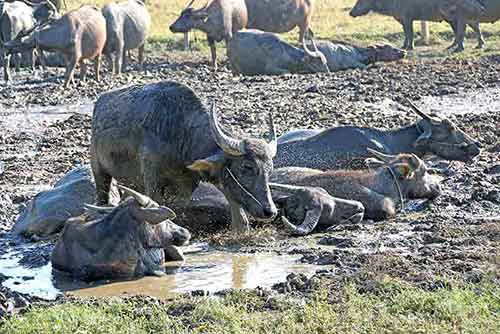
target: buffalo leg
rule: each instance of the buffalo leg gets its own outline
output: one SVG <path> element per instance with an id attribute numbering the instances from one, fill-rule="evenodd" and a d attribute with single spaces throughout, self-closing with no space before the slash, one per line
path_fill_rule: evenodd
<path id="1" fill-rule="evenodd" d="M 245 212 L 243 208 L 239 205 L 233 202 L 230 202 L 231 208 L 231 227 L 232 231 L 239 232 L 248 232 L 249 230 L 249 222 Z"/>
<path id="2" fill-rule="evenodd" d="M 457 41 L 455 50 L 452 52 L 460 52 L 464 50 L 464 44 L 465 34 L 466 24 L 464 19 L 460 17 L 457 21 L 456 34 L 456 41 Z"/>
<path id="3" fill-rule="evenodd" d="M 4 73 L 4 79 L 5 81 L 9 81 L 10 79 L 10 54 L 7 54 L 4 48 L 1 48 L 1 53 L 3 61 Z"/>
<path id="4" fill-rule="evenodd" d="M 144 186 L 146 195 L 158 203 L 162 203 L 163 198 L 163 185 L 160 184 L 160 167 L 158 163 L 154 161 L 148 160 L 147 158 L 142 161 L 142 173 L 144 180 Z"/>
<path id="5" fill-rule="evenodd" d="M 485 43 L 482 32 L 480 28 L 479 22 L 469 22 L 468 24 L 473 30 L 476 33 L 478 41 L 477 49 L 481 49 L 484 47 Z"/>
<path id="6" fill-rule="evenodd" d="M 109 194 L 111 186 L 112 178 L 110 175 L 103 171 L 99 164 L 95 161 L 96 157 L 95 152 L 93 152 L 91 162 L 91 166 L 95 181 L 97 193 L 97 205 L 109 205 Z"/>
<path id="7" fill-rule="evenodd" d="M 143 43 L 138 49 L 139 65 L 140 63 L 141 67 L 144 67 L 144 60 L 145 50 L 145 46 Z"/>
<path id="8" fill-rule="evenodd" d="M 211 39 L 213 38 L 208 37 L 207 39 L 210 47 L 211 57 L 211 64 L 213 68 L 214 71 L 217 71 L 217 61 L 215 40 Z"/>
<path id="9" fill-rule="evenodd" d="M 80 80 L 83 82 L 87 81 L 86 80 L 87 70 L 87 66 L 86 62 L 82 59 L 80 61 Z"/>
<path id="10" fill-rule="evenodd" d="M 454 39 L 453 43 L 449 46 L 448 45 L 447 50 L 450 50 L 456 47 L 458 43 L 457 36 L 457 21 L 450 21 L 448 22 L 453 31 L 454 35 Z"/>
<path id="11" fill-rule="evenodd" d="M 95 71 L 96 81 L 100 81 L 100 76 L 101 58 L 101 54 L 99 54 L 95 57 L 94 62 L 94 67 Z"/>
<path id="12" fill-rule="evenodd" d="M 403 48 L 409 50 L 413 50 L 414 48 L 414 36 L 413 23 L 412 19 L 408 18 L 404 18 L 402 22 L 404 32 L 405 36 L 405 40 L 404 43 Z"/>
<path id="13" fill-rule="evenodd" d="M 128 54 L 126 50 L 123 51 L 122 60 L 122 72 L 126 71 L 127 67 L 128 67 L 128 63 L 129 59 Z"/>
<path id="14" fill-rule="evenodd" d="M 69 60 L 66 67 L 65 80 L 63 87 L 67 89 L 71 81 L 72 84 L 73 82 L 74 72 L 77 64 L 77 60 L 75 56 L 73 54 Z"/>
<path id="15" fill-rule="evenodd" d="M 46 71 L 46 65 L 44 56 L 43 51 L 41 48 L 38 47 L 36 48 L 39 61 L 43 71 Z"/>
<path id="16" fill-rule="evenodd" d="M 115 54 L 115 74 L 119 75 L 122 73 L 123 67 L 124 51 L 122 46 L 121 48 L 121 44 L 116 51 Z"/>

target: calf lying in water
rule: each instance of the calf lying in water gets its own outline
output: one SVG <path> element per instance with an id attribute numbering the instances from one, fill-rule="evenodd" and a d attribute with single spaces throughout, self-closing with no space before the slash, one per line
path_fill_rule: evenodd
<path id="1" fill-rule="evenodd" d="M 440 193 L 440 186 L 429 177 L 425 163 L 414 154 L 400 154 L 396 156 L 386 155 L 373 150 L 369 149 L 378 159 L 370 158 L 366 160 L 367 165 L 372 169 L 368 171 L 348 171 L 344 170 L 334 171 L 323 171 L 305 168 L 291 167 L 278 169 L 272 174 L 271 181 L 276 182 L 302 186 L 320 187 L 324 189 L 330 194 L 338 197 L 361 202 L 365 208 L 365 218 L 381 220 L 395 216 L 397 205 L 402 206 L 405 198 L 415 199 L 420 198 L 435 199 Z"/>
<path id="2" fill-rule="evenodd" d="M 174 260 L 180 260 L 183 256 L 173 247 L 186 244 L 190 238 L 190 233 L 185 229 L 171 222 L 175 217 L 175 213 L 168 208 L 160 206 L 149 198 L 130 189 L 123 187 L 119 187 L 129 196 L 116 207 L 88 207 L 98 218 L 81 216 L 68 221 L 52 253 L 52 263 L 54 268 L 68 273 L 83 280 L 93 280 L 109 278 L 128 278 L 152 274 L 158 275 L 162 274 L 161 267 L 165 261 L 165 255 Z"/>
<path id="3" fill-rule="evenodd" d="M 368 64 L 380 61 L 392 61 L 401 59 L 405 57 L 405 51 L 393 47 L 387 44 L 379 44 L 367 47 L 360 47 L 344 43 L 335 43 L 327 41 L 311 41 L 310 45 L 304 42 L 301 49 L 293 46 L 282 40 L 274 34 L 257 30 L 245 30 L 236 32 L 229 44 L 229 57 L 233 72 L 245 75 L 278 75 L 288 73 L 306 73 L 327 72 L 355 68 L 365 68 Z"/>

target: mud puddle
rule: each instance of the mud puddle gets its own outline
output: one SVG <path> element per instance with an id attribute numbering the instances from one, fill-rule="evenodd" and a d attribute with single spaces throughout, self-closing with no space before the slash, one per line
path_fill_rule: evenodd
<path id="1" fill-rule="evenodd" d="M 75 114 L 91 114 L 93 109 L 93 103 L 89 100 L 85 100 L 80 103 L 70 105 L 48 106 L 36 106 L 13 108 L 0 108 L 0 127 L 11 133 L 30 133 L 28 134 L 39 133 L 42 131 L 48 126 L 58 121 L 63 121 Z"/>
<path id="2" fill-rule="evenodd" d="M 44 266 L 32 269 L 23 267 L 19 262 L 23 251 L 18 249 L 8 251 L 0 257 L 0 267 L 7 278 L 2 285 L 14 291 L 45 299 L 51 300 L 64 293 L 80 296 L 87 296 L 104 297 L 126 295 L 147 295 L 162 298 L 170 297 L 176 294 L 200 290 L 211 293 L 230 288 L 244 288 L 269 287 L 277 283 L 285 281 L 288 274 L 293 273 L 302 273 L 309 276 L 314 274 L 319 267 L 315 265 L 297 262 L 300 256 L 290 255 L 277 255 L 273 253 L 258 253 L 250 254 L 207 250 L 206 246 L 193 250 L 193 246 L 190 246 L 191 251 L 187 251 L 186 262 L 168 262 L 165 267 L 167 275 L 160 277 L 145 277 L 135 280 L 114 282 L 110 281 L 103 281 L 88 283 L 73 280 L 52 269 L 50 262 Z"/>

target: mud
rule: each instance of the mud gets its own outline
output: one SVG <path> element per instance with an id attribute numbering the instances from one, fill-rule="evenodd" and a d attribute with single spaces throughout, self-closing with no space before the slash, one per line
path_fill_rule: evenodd
<path id="1" fill-rule="evenodd" d="M 52 69 L 49 74 L 35 76 L 26 83 L 22 74 L 13 85 L 0 85 L 0 105 L 2 129 L 0 136 L 0 254 L 20 241 L 13 240 L 5 234 L 11 227 L 20 209 L 35 193 L 52 185 L 75 165 L 87 162 L 90 136 L 91 101 L 104 91 L 125 85 L 143 83 L 159 80 L 177 80 L 192 86 L 204 99 L 215 98 L 221 111 L 222 122 L 236 133 L 260 135 L 265 131 L 265 118 L 268 111 L 274 112 L 279 134 L 294 128 L 320 128 L 348 124 L 386 128 L 399 127 L 415 121 L 415 116 L 398 102 L 407 97 L 417 100 L 423 109 L 448 117 L 483 144 L 483 152 L 472 163 L 450 162 L 430 158 L 426 161 L 434 168 L 436 176 L 442 179 L 443 195 L 433 202 L 415 201 L 407 203 L 405 211 L 392 220 L 376 223 L 366 221 L 357 225 L 339 225 L 331 231 L 298 238 L 287 237 L 276 223 L 266 237 L 260 237 L 258 232 L 232 242 L 230 234 L 214 237 L 215 230 L 204 231 L 204 225 L 198 225 L 198 233 L 223 252 L 230 245 L 241 253 L 270 253 L 290 257 L 306 265 L 313 265 L 318 276 L 333 281 L 367 272 L 373 275 L 390 275 L 418 285 L 432 287 L 442 276 L 476 282 L 488 277 L 499 278 L 500 217 L 500 146 L 500 57 L 485 57 L 473 59 L 406 60 L 401 62 L 375 65 L 364 71 L 353 70 L 325 75 L 291 75 L 276 77 L 233 77 L 227 69 L 213 74 L 198 54 L 159 53 L 148 59 L 145 73 L 133 69 L 117 79 L 105 74 L 102 83 L 91 81 L 64 91 L 60 88 L 61 69 Z M 33 244 L 38 254 L 26 252 L 24 266 L 45 271 L 51 242 Z M 308 271 L 306 276 L 279 276 L 284 283 L 275 285 L 274 289 L 285 292 L 313 286 Z M 127 282 L 118 291 L 142 291 L 135 282 Z M 193 283 L 184 290 L 212 290 Z M 154 286 L 155 278 L 147 278 L 141 287 Z M 255 281 L 251 274 L 247 284 L 240 287 L 256 287 Z M 94 294 L 106 295 L 107 287 L 100 287 Z M 203 266 L 198 273 L 201 277 L 211 271 Z M 261 232 L 262 228 L 257 222 L 253 230 Z"/>

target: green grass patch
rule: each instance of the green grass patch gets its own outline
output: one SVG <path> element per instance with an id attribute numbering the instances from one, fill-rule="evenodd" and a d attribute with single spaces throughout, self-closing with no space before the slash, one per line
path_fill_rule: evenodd
<path id="1" fill-rule="evenodd" d="M 50 307 L 34 307 L 23 315 L 13 317 L 0 324 L 0 332 L 5 334 L 78 333 L 245 333 L 262 333 L 418 333 L 496 333 L 500 331 L 500 288 L 492 284 L 458 286 L 429 291 L 391 280 L 378 283 L 377 288 L 368 293 L 362 293 L 353 285 L 347 285 L 335 294 L 337 298 L 331 298 L 332 291 L 324 289 L 318 291 L 303 304 L 299 301 L 282 297 L 277 298 L 261 297 L 254 292 L 235 291 L 220 298 L 200 298 L 184 297 L 171 301 L 161 302 L 150 299 L 142 300 L 135 298 L 125 300 L 113 299 L 95 302 L 75 301 Z"/>

